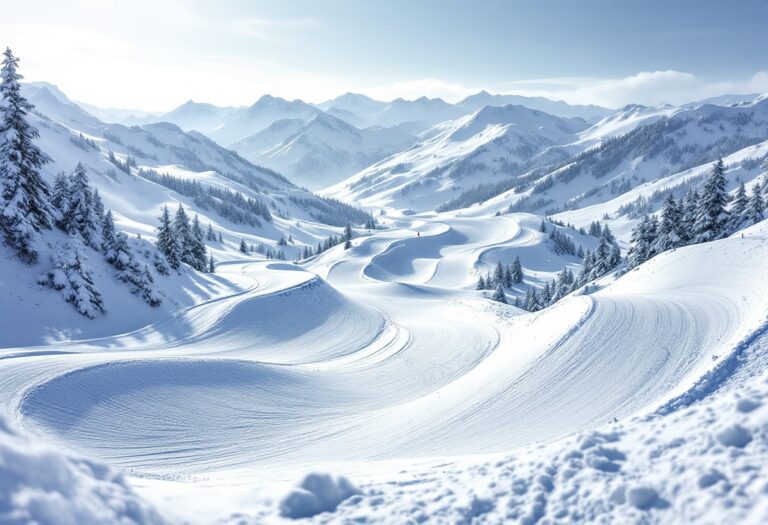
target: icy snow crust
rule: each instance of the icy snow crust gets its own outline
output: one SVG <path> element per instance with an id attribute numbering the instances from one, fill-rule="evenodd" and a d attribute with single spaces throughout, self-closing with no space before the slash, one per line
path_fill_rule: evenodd
<path id="1" fill-rule="evenodd" d="M 484 272 L 500 257 L 507 263 L 518 252 L 533 270 L 526 278 L 546 277 L 570 261 L 555 257 L 538 228 L 539 218 L 524 214 L 476 218 L 449 218 L 430 214 L 388 218 L 396 227 L 354 240 L 350 251 L 337 246 L 301 267 L 287 263 L 234 261 L 220 266 L 219 275 L 249 276 L 256 284 L 250 289 L 212 300 L 129 334 L 83 341 L 3 350 L 0 356 L 0 410 L 28 431 L 141 477 L 167 481 L 146 482 L 147 494 L 170 489 L 173 479 L 195 480 L 187 489 L 191 495 L 202 485 L 217 488 L 289 481 L 316 467 L 351 476 L 365 491 L 340 505 L 340 516 L 359 511 L 354 502 L 374 505 L 365 487 L 379 487 L 385 507 L 403 510 L 401 501 L 374 480 L 402 478 L 404 465 L 472 454 L 504 454 L 519 447 L 555 443 L 533 455 L 556 466 L 525 466 L 535 472 L 517 496 L 522 502 L 510 516 L 497 507 L 499 498 L 472 494 L 466 503 L 433 510 L 444 521 L 455 521 L 459 509 L 471 518 L 488 515 L 490 522 L 524 518 L 521 506 L 539 505 L 540 518 L 548 512 L 545 501 L 562 465 L 577 459 L 615 493 L 593 517 L 623 507 L 653 513 L 678 504 L 663 484 L 611 481 L 606 476 L 635 463 L 626 459 L 633 439 L 625 426 L 606 434 L 594 432 L 613 421 L 650 416 L 662 427 L 699 396 L 702 379 L 764 326 L 768 296 L 768 243 L 762 225 L 744 236 L 667 252 L 590 295 L 573 295 L 534 315 L 488 301 L 472 289 L 476 270 Z M 748 451 L 757 436 L 748 424 L 736 420 L 712 431 L 711 443 L 723 450 Z M 462 476 L 501 484 L 513 467 L 496 466 L 484 474 L 467 466 L 441 483 L 424 481 L 437 495 Z M 591 441 L 574 446 L 582 456 L 565 456 L 558 442 L 575 434 Z M 718 467 L 696 483 L 716 486 L 725 467 Z M 277 497 L 264 496 L 271 517 L 277 519 Z M 370 510 L 370 517 L 388 522 L 387 510 Z M 654 414 L 662 407 L 678 408 L 666 419 Z M 763 401 L 750 399 L 740 404 L 745 412 Z"/>

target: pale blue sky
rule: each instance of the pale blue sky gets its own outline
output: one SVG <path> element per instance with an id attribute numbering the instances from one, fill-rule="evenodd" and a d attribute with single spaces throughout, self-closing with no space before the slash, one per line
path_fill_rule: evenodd
<path id="1" fill-rule="evenodd" d="M 1 46 L 10 45 L 22 59 L 22 71 L 28 79 L 54 82 L 74 98 L 101 105 L 158 110 L 169 109 L 191 98 L 221 104 L 249 104 L 265 93 L 317 102 L 351 90 L 382 98 L 440 96 L 452 101 L 478 90 L 548 95 L 574 102 L 617 106 L 631 101 L 643 103 L 680 102 L 727 92 L 768 92 L 768 1 L 728 1 L 539 0 L 410 1 L 312 0 L 291 1 L 117 0 L 29 0 L 10 4 L 0 21 Z"/>

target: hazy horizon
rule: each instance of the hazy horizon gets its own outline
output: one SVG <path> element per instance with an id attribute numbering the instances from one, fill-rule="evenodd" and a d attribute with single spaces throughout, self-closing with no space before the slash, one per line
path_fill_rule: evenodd
<path id="1" fill-rule="evenodd" d="M 10 46 L 20 58 L 26 80 L 51 82 L 73 99 L 98 106 L 156 112 L 170 110 L 190 99 L 222 106 L 249 105 L 265 94 L 318 103 L 350 91 L 382 100 L 440 97 L 452 103 L 479 91 L 544 97 L 576 104 L 594 104 L 614 108 L 630 103 L 656 105 L 665 102 L 675 104 L 725 93 L 743 94 L 768 91 L 768 70 L 762 58 L 768 55 L 768 40 L 762 36 L 761 26 L 768 17 L 768 3 L 751 1 L 732 6 L 714 2 L 645 2 L 641 5 L 593 1 L 575 3 L 562 0 L 547 3 L 483 1 L 470 6 L 459 2 L 397 2 L 381 5 L 343 1 L 274 3 L 231 0 L 212 7 L 199 0 L 173 0 L 159 4 L 140 0 L 129 5 L 111 0 L 75 0 L 64 5 L 48 0 L 35 0 L 17 6 L 0 21 L 1 46 Z"/>

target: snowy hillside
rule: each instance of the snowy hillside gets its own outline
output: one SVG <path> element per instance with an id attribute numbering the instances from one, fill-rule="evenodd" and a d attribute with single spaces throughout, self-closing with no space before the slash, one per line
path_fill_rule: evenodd
<path id="1" fill-rule="evenodd" d="M 325 190 L 324 194 L 374 207 L 410 208 L 421 211 L 433 209 L 457 195 L 479 184 L 509 180 L 523 171 L 528 164 L 552 161 L 549 153 L 553 146 L 573 141 L 577 133 L 587 128 L 588 124 L 580 119 L 565 119 L 520 106 L 509 105 L 502 107 L 487 106 L 471 115 L 445 123 L 435 128 L 430 137 L 405 151 L 392 156 L 360 172 L 350 179 Z M 565 158 L 560 153 L 555 159 Z"/>
<path id="2" fill-rule="evenodd" d="M 482 209 L 496 211 L 528 211 L 549 215 L 611 200 L 637 187 L 707 163 L 765 141 L 768 137 L 768 104 L 759 97 L 750 103 L 731 106 L 706 105 L 676 108 L 668 105 L 655 108 L 631 105 L 585 129 L 575 129 L 571 135 L 564 133 L 537 147 L 526 144 L 528 157 L 520 157 L 520 146 L 511 152 L 490 129 L 483 135 L 476 134 L 464 149 L 438 146 L 444 137 L 452 132 L 445 131 L 406 152 L 392 157 L 327 190 L 328 194 L 374 207 L 453 210 L 484 202 Z M 753 152 L 755 167 L 760 165 L 760 153 Z M 463 126 L 463 119 L 454 122 Z"/>
<path id="3" fill-rule="evenodd" d="M 342 120 L 326 114 L 319 114 L 306 123 L 298 119 L 278 120 L 264 130 L 232 144 L 231 148 L 253 162 L 273 169 L 285 175 L 296 184 L 314 190 L 326 187 L 345 179 L 356 172 L 381 159 L 406 148 L 415 142 L 415 137 L 396 127 L 390 128 L 374 127 L 358 129 Z"/>

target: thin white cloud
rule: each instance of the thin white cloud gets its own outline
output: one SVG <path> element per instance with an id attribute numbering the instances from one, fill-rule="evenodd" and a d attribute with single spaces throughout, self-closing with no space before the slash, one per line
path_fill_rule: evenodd
<path id="1" fill-rule="evenodd" d="M 644 72 L 621 78 L 562 78 L 530 80 L 507 83 L 504 92 L 532 96 L 543 96 L 577 104 L 596 104 L 608 107 L 620 107 L 630 103 L 637 103 L 647 105 L 657 105 L 665 103 L 680 104 L 728 93 L 735 94 L 762 93 L 768 91 L 768 71 L 759 71 L 748 78 L 723 81 L 708 80 L 686 72 L 671 70 Z"/>

